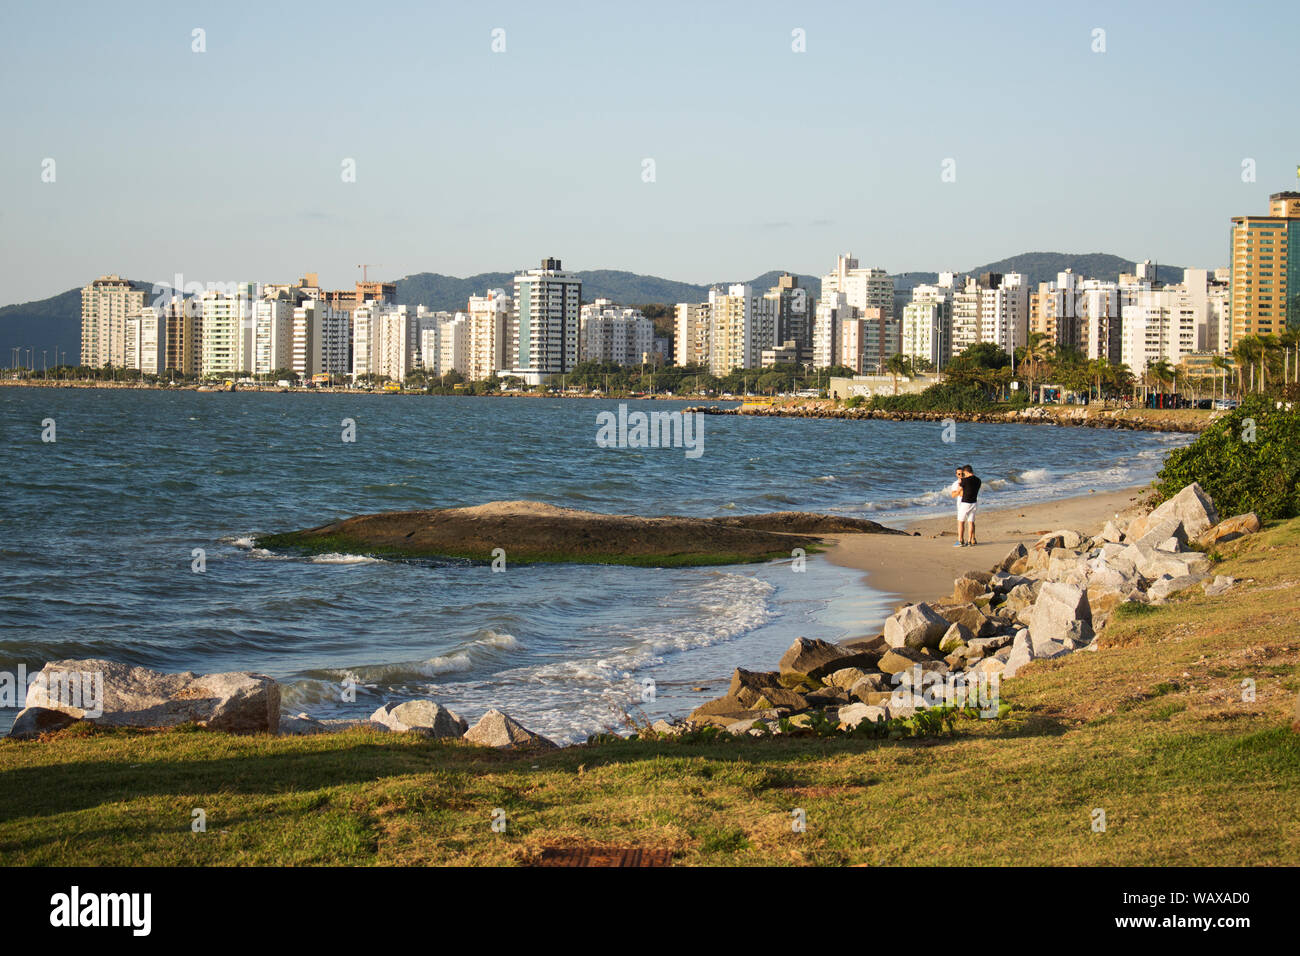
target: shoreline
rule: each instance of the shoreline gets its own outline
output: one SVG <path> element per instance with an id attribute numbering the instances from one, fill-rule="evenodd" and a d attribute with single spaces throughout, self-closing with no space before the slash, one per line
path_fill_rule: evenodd
<path id="1" fill-rule="evenodd" d="M 1147 484 L 976 513 L 977 546 L 957 549 L 955 517 L 921 518 L 902 525 L 908 536 L 826 536 L 827 549 L 822 556 L 832 564 L 863 572 L 862 584 L 897 600 L 898 605 L 942 600 L 944 586 L 969 570 L 987 570 L 1003 558 L 1018 542 L 1030 547 L 1042 534 L 1067 528 L 1087 533 L 1098 533 L 1107 521 L 1135 509 L 1151 490 Z"/>

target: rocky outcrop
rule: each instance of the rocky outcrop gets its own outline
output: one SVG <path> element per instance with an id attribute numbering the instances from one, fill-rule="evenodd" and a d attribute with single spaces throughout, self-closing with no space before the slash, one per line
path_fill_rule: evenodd
<path id="1" fill-rule="evenodd" d="M 555 749 L 556 745 L 546 738 L 530 731 L 501 711 L 492 708 L 463 734 L 465 741 L 479 745 L 507 750 L 536 749 Z"/>
<path id="2" fill-rule="evenodd" d="M 927 603 L 905 606 L 887 620 L 884 627 L 885 642 L 892 648 L 902 648 L 938 647 L 950 624 Z"/>
<path id="3" fill-rule="evenodd" d="M 509 562 L 578 562 L 664 566 L 751 562 L 790 557 L 796 548 L 809 549 L 828 535 L 857 534 L 904 534 L 867 519 L 802 512 L 787 512 L 714 518 L 670 516 L 652 517 L 601 514 L 528 501 L 512 501 L 470 507 L 362 515 L 308 529 L 258 537 L 257 547 L 310 554 L 329 552 L 375 555 L 397 558 L 492 560 L 497 549 L 503 549 Z"/>
<path id="4" fill-rule="evenodd" d="M 280 687 L 268 676 L 245 671 L 200 675 L 191 672 L 167 673 L 98 658 L 49 662 L 29 682 L 26 707 L 55 711 L 102 726 L 119 727 L 163 728 L 192 723 L 211 729 L 236 733 L 277 733 L 280 717 Z M 46 714 L 34 714 L 25 719 L 24 726 L 56 720 Z"/>
<path id="5" fill-rule="evenodd" d="M 469 725 L 461 716 L 431 700 L 419 699 L 400 703 L 390 702 L 377 709 L 370 717 L 371 722 L 385 726 L 390 730 L 401 732 L 411 731 L 435 738 L 459 738 L 465 735 Z"/>

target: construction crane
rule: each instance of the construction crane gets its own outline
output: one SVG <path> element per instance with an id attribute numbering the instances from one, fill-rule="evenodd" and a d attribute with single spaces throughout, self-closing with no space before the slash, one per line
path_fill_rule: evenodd
<path id="1" fill-rule="evenodd" d="M 363 282 L 368 282 L 368 268 L 371 266 L 377 266 L 382 264 L 369 263 L 367 264 L 359 264 L 355 267 L 363 269 Z"/>

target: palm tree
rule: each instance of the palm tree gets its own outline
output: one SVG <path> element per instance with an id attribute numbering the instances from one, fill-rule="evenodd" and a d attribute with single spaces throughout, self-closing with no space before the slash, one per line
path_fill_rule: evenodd
<path id="1" fill-rule="evenodd" d="M 1174 373 L 1169 363 L 1164 360 L 1147 365 L 1146 374 L 1147 383 L 1155 383 L 1156 387 L 1161 388 L 1165 382 L 1173 380 Z"/>
<path id="2" fill-rule="evenodd" d="M 1023 361 L 1029 365 L 1028 390 L 1032 402 L 1033 398 L 1033 387 L 1039 361 L 1049 361 L 1055 350 L 1055 345 L 1047 334 L 1039 332 L 1030 332 L 1028 336 Z"/>
<path id="3" fill-rule="evenodd" d="M 1227 374 L 1233 365 L 1226 357 L 1219 355 L 1215 355 L 1211 360 L 1211 364 L 1213 368 L 1224 373 L 1223 380 L 1223 386 L 1221 394 L 1226 397 L 1226 384 Z"/>
<path id="4" fill-rule="evenodd" d="M 1263 355 L 1263 347 L 1259 338 L 1255 336 L 1244 336 L 1235 343 L 1232 353 L 1238 364 L 1241 381 L 1239 387 L 1239 392 L 1244 390 L 1244 376 L 1245 368 L 1250 366 L 1253 370 L 1255 361 Z"/>
<path id="5" fill-rule="evenodd" d="M 1102 382 L 1109 372 L 1111 366 L 1107 358 L 1097 358 L 1088 362 L 1087 366 L 1090 377 L 1096 380 L 1097 398 L 1099 402 L 1103 399 Z"/>
<path id="6" fill-rule="evenodd" d="M 894 395 L 898 395 L 898 375 L 904 375 L 910 376 L 912 372 L 912 364 L 910 359 L 902 353 L 894 353 L 885 364 L 885 368 L 893 377 L 893 389 Z"/>

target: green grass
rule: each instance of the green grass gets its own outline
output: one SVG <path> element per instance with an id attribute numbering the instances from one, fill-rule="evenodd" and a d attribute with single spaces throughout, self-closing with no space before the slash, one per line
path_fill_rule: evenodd
<path id="1" fill-rule="evenodd" d="M 1227 596 L 1208 598 L 1198 589 L 1139 616 L 1116 620 L 1099 637 L 1099 650 L 1030 664 L 1001 690 L 1014 709 L 1002 720 L 959 719 L 953 736 L 897 739 L 806 736 L 759 739 L 617 740 L 536 755 L 508 755 L 463 744 L 361 730 L 304 738 L 237 737 L 186 729 L 158 733 L 71 728 L 36 742 L 0 741 L 0 864 L 219 865 L 314 864 L 520 864 L 559 844 L 668 848 L 677 864 L 1296 865 L 1300 860 L 1295 808 L 1300 799 L 1300 736 L 1288 730 L 1299 682 L 1300 520 L 1225 546 L 1221 572 L 1242 580 Z M 191 832 L 193 809 L 207 811 L 207 833 Z M 1106 810 L 1106 832 L 1090 830 L 1095 807 Z M 506 812 L 506 832 L 492 831 L 493 811 Z M 795 808 L 806 816 L 806 833 L 791 827 Z M 1254 700 L 1242 699 L 1245 680 L 1255 681 Z"/>

